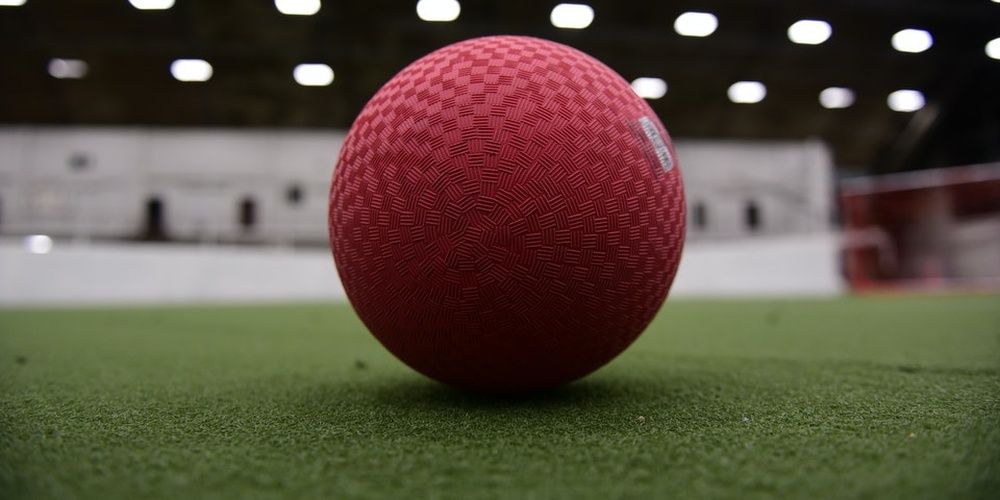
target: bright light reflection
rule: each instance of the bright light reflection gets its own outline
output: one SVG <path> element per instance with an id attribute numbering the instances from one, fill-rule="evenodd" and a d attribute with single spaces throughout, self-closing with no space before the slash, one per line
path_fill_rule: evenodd
<path id="1" fill-rule="evenodd" d="M 82 78 L 87 74 L 88 66 L 85 61 L 77 59 L 66 59 L 54 58 L 49 61 L 48 67 L 48 71 L 51 76 L 58 79 L 78 79 Z"/>
<path id="2" fill-rule="evenodd" d="M 730 86 L 727 93 L 730 100 L 735 103 L 741 103 L 748 104 L 757 103 L 763 100 L 766 95 L 766 87 L 761 82 L 755 81 L 739 81 Z"/>
<path id="3" fill-rule="evenodd" d="M 461 6 L 457 0 L 421 0 L 417 2 L 416 10 L 417 14 L 420 19 L 428 22 L 450 22 L 455 20 L 459 17 L 461 10 Z"/>
<path id="4" fill-rule="evenodd" d="M 213 68 L 207 61 L 199 59 L 179 59 L 172 62 L 170 70 L 175 79 L 184 82 L 203 82 L 209 80 L 213 74 Z"/>
<path id="5" fill-rule="evenodd" d="M 35 235 L 30 235 L 24 238 L 24 246 L 27 251 L 33 254 L 47 254 L 53 249 L 53 241 L 51 237 L 41 234 L 37 234 Z"/>
<path id="6" fill-rule="evenodd" d="M 829 39 L 832 33 L 832 29 L 829 23 L 821 20 L 800 20 L 791 25 L 786 32 L 791 41 L 798 44 L 817 45 L 822 43 Z"/>
<path id="7" fill-rule="evenodd" d="M 583 29 L 589 26 L 592 22 L 594 18 L 594 10 L 589 5 L 583 4 L 575 4 L 563 3 L 554 7 L 550 15 L 550 20 L 554 27 L 569 29 Z"/>
<path id="8" fill-rule="evenodd" d="M 130 4 L 137 9 L 142 10 L 166 10 L 171 8 L 174 4 L 174 0 L 129 0 Z"/>
<path id="9" fill-rule="evenodd" d="M 298 84 L 305 86 L 328 86 L 334 81 L 334 73 L 331 67 L 325 64 L 300 64 L 293 69 L 293 77 Z"/>
<path id="10" fill-rule="evenodd" d="M 280 13 L 287 15 L 291 15 L 310 16 L 315 14 L 320 10 L 321 6 L 320 0 L 274 0 L 275 6 Z"/>
<path id="11" fill-rule="evenodd" d="M 667 84 L 663 79 L 648 77 L 641 77 L 634 80 L 631 84 L 632 89 L 641 97 L 648 99 L 658 99 L 663 97 L 667 91 Z"/>
<path id="12" fill-rule="evenodd" d="M 718 28 L 718 20 L 714 14 L 703 12 L 685 12 L 676 18 L 674 24 L 674 28 L 677 33 L 683 36 L 694 37 L 705 37 L 710 35 Z"/>
<path id="13" fill-rule="evenodd" d="M 819 101 L 824 108 L 831 109 L 838 109 L 850 107 L 854 103 L 855 97 L 853 91 L 847 88 L 839 87 L 830 87 L 823 90 L 819 96 Z"/>
<path id="14" fill-rule="evenodd" d="M 999 37 L 992 40 L 986 44 L 985 48 L 985 52 L 989 58 L 1000 60 L 1000 37 Z M 1000 0 L 997 1 L 1000 3 Z"/>
<path id="15" fill-rule="evenodd" d="M 893 92 L 888 96 L 887 101 L 888 106 L 893 110 L 899 112 L 914 112 L 924 107 L 925 103 L 925 99 L 923 94 L 916 90 L 904 89 Z"/>
<path id="16" fill-rule="evenodd" d="M 933 37 L 929 32 L 919 29 L 904 29 L 894 34 L 891 40 L 891 44 L 897 51 L 909 53 L 919 53 L 928 50 L 933 44 Z"/>

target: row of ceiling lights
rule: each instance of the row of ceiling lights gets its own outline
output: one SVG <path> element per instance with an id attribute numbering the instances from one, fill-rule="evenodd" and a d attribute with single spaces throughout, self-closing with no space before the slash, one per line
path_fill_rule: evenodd
<path id="1" fill-rule="evenodd" d="M 203 59 L 177 59 L 170 64 L 170 72 L 175 79 L 182 82 L 206 82 L 213 76 L 213 66 Z M 335 75 L 333 69 L 326 64 L 310 63 L 297 65 L 292 72 L 293 79 L 302 86 L 327 86 L 333 83 Z M 767 92 L 765 85 L 757 81 L 737 81 L 728 88 L 727 94 L 732 103 L 753 104 L 763 100 Z M 56 58 L 49 61 L 48 70 L 51 76 L 61 79 L 76 79 L 83 78 L 89 69 L 85 61 L 77 59 L 64 59 Z M 917 90 L 903 89 L 891 93 L 887 99 L 888 106 L 895 111 L 910 112 L 921 109 L 925 103 L 924 95 Z M 850 107 L 855 99 L 853 91 L 843 87 L 829 87 L 820 92 L 819 101 L 822 106 L 829 109 L 837 109 Z M 633 90 L 641 97 L 653 100 L 661 98 L 667 93 L 667 84 L 663 79 L 650 77 L 639 77 L 631 83 Z"/>
<path id="2" fill-rule="evenodd" d="M 550 21 L 554 27 L 566 29 L 584 29 L 591 25 L 595 16 L 593 8 L 586 4 L 562 3 L 555 6 L 550 13 Z M 824 20 L 803 19 L 791 24 L 787 30 L 787 36 L 794 43 L 808 45 L 822 44 L 832 36 L 832 26 Z M 684 12 L 675 19 L 673 27 L 678 34 L 689 37 L 706 37 L 714 33 L 718 27 L 718 19 L 714 14 L 706 12 Z M 416 5 L 416 13 L 420 19 L 430 22 L 449 22 L 458 19 L 462 8 L 458 0 L 419 0 Z M 926 29 L 906 28 L 895 33 L 890 40 L 891 46 L 899 52 L 916 53 L 924 52 L 933 46 L 933 37 Z M 321 8 L 321 0 L 274 0 L 276 10 L 287 15 L 315 15 Z M 135 8 L 146 10 L 162 10 L 172 8 L 175 0 L 128 0 Z M 1000 37 L 987 43 L 984 49 L 990 58 L 1000 59 Z M 19 2 L 23 4 L 25 0 L 0 0 L 0 2 Z M 1000 0 L 989 0 L 999 4 Z"/>
<path id="3" fill-rule="evenodd" d="M 595 16 L 593 8 L 586 4 L 562 3 L 555 6 L 550 13 L 550 20 L 553 26 L 565 29 L 584 29 L 591 25 Z M 824 20 L 803 19 L 791 24 L 787 30 L 787 36 L 795 44 L 820 45 L 832 36 L 832 26 Z M 673 26 L 678 34 L 689 37 L 707 37 L 718 29 L 718 19 L 714 14 L 706 12 L 684 12 L 675 19 Z M 430 22 L 449 22 L 458 19 L 462 8 L 458 0 L 417 0 L 416 13 L 420 19 Z M 890 40 L 891 46 L 899 52 L 916 53 L 924 52 L 933 46 L 934 38 L 926 29 L 906 28 L 895 33 Z M 281 13 L 287 15 L 315 15 L 321 8 L 321 0 L 274 0 L 275 7 Z M 130 4 L 139 10 L 167 10 L 174 6 L 175 0 L 129 0 Z M 1000 59 L 1000 37 L 986 43 L 985 52 L 992 59 Z M 26 0 L 0 0 L 0 6 L 17 6 L 26 4 Z M 989 0 L 999 4 L 1000 0 Z"/>
<path id="4" fill-rule="evenodd" d="M 564 3 L 554 6 L 549 19 L 555 27 L 567 29 L 584 29 L 594 21 L 594 11 L 589 5 Z M 691 37 L 706 37 L 717 31 L 718 21 L 715 15 L 705 12 L 684 12 L 675 19 L 674 28 L 679 35 Z M 796 44 L 817 45 L 827 41 L 832 34 L 832 26 L 823 20 L 805 19 L 788 26 L 787 35 Z M 418 0 L 416 7 L 417 17 L 429 22 L 447 22 L 456 20 L 462 10 L 458 0 Z M 211 64 L 202 59 L 178 59 L 171 64 L 170 70 L 175 79 L 185 82 L 201 82 L 209 80 L 214 72 Z M 927 30 L 908 28 L 896 32 L 891 39 L 891 45 L 900 52 L 919 53 L 928 50 L 933 44 L 933 37 Z M 302 86 L 326 86 L 332 84 L 335 74 L 330 66 L 323 64 L 299 64 L 293 71 L 293 79 Z M 765 84 L 757 81 L 739 81 L 729 87 L 727 94 L 731 102 L 749 104 L 761 102 L 767 94 Z M 924 94 L 912 89 L 900 89 L 888 95 L 886 104 L 895 111 L 910 112 L 921 109 L 925 103 Z M 77 59 L 51 59 L 48 72 L 55 78 L 83 78 L 87 72 L 87 62 Z M 819 93 L 819 102 L 824 108 L 835 109 L 850 107 L 855 99 L 853 90 L 842 87 L 830 87 Z M 314 15 L 321 9 L 321 0 L 274 0 L 276 10 L 287 15 Z M 660 99 L 667 93 L 667 83 L 661 78 L 641 77 L 632 81 L 632 88 L 642 97 L 648 99 Z M 135 8 L 143 10 L 165 10 L 174 6 L 174 0 L 128 0 Z M 1000 59 L 1000 37 L 986 43 L 986 54 L 991 58 Z M 26 0 L 0 0 L 0 5 L 23 5 Z M 990 0 L 997 4 L 1000 0 Z"/>
<path id="5" fill-rule="evenodd" d="M 731 102 L 741 104 L 752 104 L 760 102 L 767 96 L 766 86 L 760 81 L 738 81 L 729 86 L 727 95 Z M 913 112 L 923 108 L 925 104 L 925 97 L 920 91 L 912 89 L 900 89 L 889 94 L 886 100 L 888 107 L 894 111 L 903 112 Z M 843 87 L 829 87 L 819 92 L 818 99 L 821 106 L 828 109 L 841 109 L 851 107 L 855 100 L 855 94 L 851 89 Z M 667 93 L 667 83 L 660 78 L 642 77 L 634 80 L 631 84 L 634 91 L 641 97 L 652 100 L 659 99 Z"/>
<path id="6" fill-rule="evenodd" d="M 210 80 L 214 73 L 213 67 L 208 61 L 201 59 L 177 59 L 170 64 L 170 73 L 177 80 L 183 82 L 204 82 Z M 292 78 L 301 86 L 327 86 L 333 83 L 335 76 L 333 69 L 329 65 L 318 63 L 298 64 L 292 71 Z M 52 77 L 60 79 L 80 79 L 85 77 L 90 67 L 84 60 L 76 59 L 53 58 L 49 61 L 48 72 Z"/>

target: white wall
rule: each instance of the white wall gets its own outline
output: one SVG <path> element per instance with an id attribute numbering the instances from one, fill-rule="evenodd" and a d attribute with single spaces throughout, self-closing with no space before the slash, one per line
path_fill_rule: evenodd
<path id="1" fill-rule="evenodd" d="M 329 180 L 345 135 L 343 131 L 309 131 L 209 129 L 162 129 L 131 127 L 0 127 L 0 234 L 14 236 L 41 232 L 58 237 L 56 251 L 44 256 L 25 254 L 17 238 L 0 245 L 0 303 L 152 302 L 173 301 L 293 300 L 343 297 L 328 254 L 326 217 Z M 829 232 L 832 207 L 832 168 L 827 147 L 816 141 L 757 142 L 680 140 L 676 143 L 689 203 L 704 202 L 708 209 L 708 226 L 700 230 L 689 225 L 688 244 L 675 288 L 677 295 L 838 294 L 836 243 Z M 143 229 L 145 203 L 153 196 L 163 200 L 166 226 L 172 236 L 192 241 L 259 241 L 273 246 L 255 248 L 187 245 L 133 246 L 124 243 L 66 246 L 63 241 L 137 236 Z M 258 225 L 248 234 L 238 224 L 238 202 L 248 195 L 257 201 Z M 752 200 L 761 207 L 762 227 L 751 233 L 744 221 L 746 203 Z M 301 205 L 289 203 L 285 192 L 294 183 L 305 191 Z M 293 241 L 316 244 L 312 250 L 280 250 Z M 74 157 L 89 161 L 84 169 L 72 167 Z"/>
<path id="2" fill-rule="evenodd" d="M 722 241 L 691 242 L 686 245 L 681 264 L 671 293 L 680 296 L 714 297 L 723 296 L 741 297 L 758 296 L 831 296 L 843 293 L 845 286 L 840 270 L 840 236 L 835 232 L 805 234 Z"/>
<path id="3" fill-rule="evenodd" d="M 284 249 L 279 247 L 253 247 L 144 244 L 76 244 L 58 240 L 51 252 L 43 255 L 32 254 L 26 251 L 20 240 L 4 239 L 0 241 L 0 305 L 54 305 L 272 301 L 343 300 L 344 294 L 329 251 Z"/>
<path id="4" fill-rule="evenodd" d="M 695 204 L 702 203 L 707 212 L 707 226 L 701 229 L 689 223 L 689 239 L 719 239 L 743 237 L 760 234 L 769 235 L 827 232 L 832 224 L 834 187 L 832 157 L 827 147 L 820 141 L 745 141 L 689 140 L 677 142 L 676 147 L 682 170 L 689 209 L 689 222 L 693 222 Z M 760 213 L 760 227 L 752 232 L 745 222 L 745 208 L 750 201 L 757 205 Z"/>
<path id="5" fill-rule="evenodd" d="M 272 243 L 304 241 L 322 245 L 326 240 L 326 205 L 331 174 L 346 133 L 342 131 L 318 131 L 69 127 L 0 127 L 0 234 L 42 233 L 70 237 L 130 237 L 143 232 L 145 202 L 153 196 L 163 201 L 166 229 L 175 238 L 194 241 L 251 240 Z M 819 141 L 757 141 L 679 140 L 676 144 L 689 204 L 703 203 L 709 219 L 706 228 L 689 227 L 689 240 L 742 238 L 752 236 L 824 232 L 830 229 L 833 193 L 831 157 L 827 148 Z M 258 223 L 250 233 L 243 232 L 238 223 L 238 202 L 249 195 L 257 202 Z M 761 208 L 761 227 L 753 233 L 745 225 L 745 207 L 751 200 Z M 300 205 L 289 204 L 284 195 L 292 183 L 302 186 L 305 195 Z M 87 157 L 88 167 L 75 170 L 71 165 L 73 157 Z"/>
<path id="6" fill-rule="evenodd" d="M 58 240 L 50 253 L 38 256 L 27 252 L 20 239 L 0 239 L 0 305 L 58 305 L 326 300 L 344 300 L 344 294 L 328 249 L 293 250 L 276 247 L 251 247 L 141 244 L 76 244 Z M 831 233 L 804 236 L 761 238 L 723 243 L 690 244 L 686 248 L 671 296 L 829 296 L 841 293 L 843 288 L 837 268 L 837 237 Z"/>
<path id="7" fill-rule="evenodd" d="M 335 160 L 345 135 L 343 131 L 300 131 L 209 129 L 173 129 L 78 127 L 0 127 L 0 234 L 42 233 L 76 237 L 130 237 L 143 231 L 145 202 L 154 196 L 163 202 L 167 229 L 176 238 L 196 240 L 229 240 L 252 239 L 279 243 L 295 240 L 325 241 L 328 188 Z M 247 235 L 238 226 L 237 208 L 241 199 L 248 196 L 257 201 L 258 225 Z M 287 188 L 295 183 L 305 192 L 302 203 L 294 206 L 285 199 Z M 73 157 L 86 157 L 90 162 L 84 169 L 71 167 Z"/>

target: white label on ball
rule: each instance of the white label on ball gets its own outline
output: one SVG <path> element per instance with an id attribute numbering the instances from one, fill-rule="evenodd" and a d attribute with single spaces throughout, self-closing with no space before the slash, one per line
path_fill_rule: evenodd
<path id="1" fill-rule="evenodd" d="M 639 123 L 643 131 L 653 147 L 653 150 L 661 165 L 665 172 L 672 169 L 674 165 L 673 159 L 667 146 L 663 138 L 655 124 L 648 117 L 644 116 L 639 118 Z"/>

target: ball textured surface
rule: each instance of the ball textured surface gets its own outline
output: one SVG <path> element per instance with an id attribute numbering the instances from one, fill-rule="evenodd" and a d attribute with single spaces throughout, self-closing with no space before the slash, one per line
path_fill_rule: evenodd
<path id="1" fill-rule="evenodd" d="M 330 191 L 329 232 L 336 265 L 348 297 L 361 319 L 383 345 L 414 370 L 451 385 L 487 391 L 535 390 L 562 384 L 588 374 L 617 356 L 645 329 L 665 299 L 682 253 L 685 223 L 683 189 L 670 137 L 648 105 L 612 70 L 587 54 L 557 43 L 527 37 L 497 36 L 469 40 L 442 48 L 410 64 L 380 89 L 357 117 L 342 148 Z"/>

